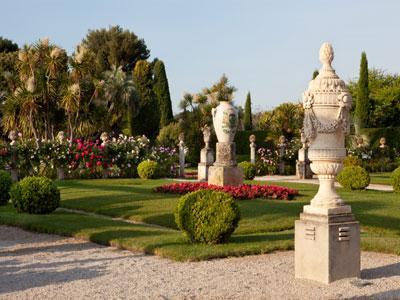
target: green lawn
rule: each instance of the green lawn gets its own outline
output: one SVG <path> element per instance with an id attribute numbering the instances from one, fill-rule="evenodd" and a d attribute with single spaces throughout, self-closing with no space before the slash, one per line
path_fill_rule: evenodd
<path id="1" fill-rule="evenodd" d="M 179 197 L 174 195 L 159 194 L 151 192 L 155 186 L 168 182 L 164 180 L 155 180 L 145 181 L 137 179 L 106 179 L 102 180 L 75 180 L 58 182 L 62 196 L 61 207 L 77 209 L 113 217 L 117 217 L 160 225 L 167 228 L 157 228 L 153 226 L 138 225 L 96 216 L 87 216 L 75 213 L 59 212 L 44 216 L 17 214 L 10 205 L 0 208 L 0 223 L 18 226 L 31 230 L 84 238 L 105 245 L 113 245 L 124 249 L 137 250 L 178 260 L 199 260 L 220 257 L 265 253 L 276 250 L 293 249 L 293 231 L 294 223 L 303 207 L 314 195 L 318 187 L 312 184 L 274 183 L 298 189 L 301 194 L 293 201 L 269 200 L 260 199 L 238 201 L 242 218 L 230 242 L 222 245 L 190 245 L 176 228 L 173 213 Z M 339 193 L 351 205 L 356 216 L 362 226 L 362 249 L 367 250 L 400 254 L 400 196 L 394 193 L 368 190 L 348 192 L 339 188 Z"/>
<path id="2" fill-rule="evenodd" d="M 371 182 L 370 183 L 375 184 L 392 185 L 390 177 L 391 176 L 391 172 L 383 172 L 381 173 L 370 173 Z"/>

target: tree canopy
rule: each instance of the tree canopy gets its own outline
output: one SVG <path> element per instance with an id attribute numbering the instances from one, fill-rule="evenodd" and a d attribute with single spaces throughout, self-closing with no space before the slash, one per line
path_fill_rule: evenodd
<path id="1" fill-rule="evenodd" d="M 8 39 L 1 37 L 0 38 L 0 53 L 4 52 L 5 53 L 14 52 L 19 50 L 19 48 L 17 44 Z"/>
<path id="2" fill-rule="evenodd" d="M 251 96 L 249 91 L 246 98 L 244 117 L 244 129 L 247 130 L 251 130 L 253 129 L 252 118 L 251 99 Z"/>
<path id="3" fill-rule="evenodd" d="M 124 71 L 132 71 L 139 60 L 146 60 L 150 55 L 150 51 L 147 47 L 144 40 L 139 38 L 131 31 L 122 29 L 120 26 L 113 26 L 106 29 L 104 28 L 96 30 L 89 30 L 88 34 L 83 40 L 83 44 L 94 53 L 95 59 L 96 73 L 98 74 L 111 69 L 111 66 L 122 66 Z"/>
<path id="4" fill-rule="evenodd" d="M 163 61 L 157 60 L 154 65 L 154 91 L 157 98 L 159 108 L 160 112 L 160 128 L 161 128 L 169 124 L 173 119 L 173 115 L 172 106 L 169 88 L 168 81 Z"/>

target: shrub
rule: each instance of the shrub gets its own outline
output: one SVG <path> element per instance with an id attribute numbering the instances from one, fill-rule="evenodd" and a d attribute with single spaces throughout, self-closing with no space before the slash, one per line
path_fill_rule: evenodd
<path id="1" fill-rule="evenodd" d="M 45 177 L 27 177 L 16 184 L 12 186 L 10 193 L 12 203 L 18 212 L 26 212 L 32 214 L 45 214 L 53 212 L 59 205 L 60 199 L 60 193 L 57 187 L 53 182 L 53 181 Z"/>
<path id="2" fill-rule="evenodd" d="M 245 161 L 238 164 L 239 166 L 243 171 L 244 178 L 247 180 L 251 180 L 254 179 L 257 170 L 255 164 Z"/>
<path id="3" fill-rule="evenodd" d="M 395 192 L 400 192 L 400 167 L 398 167 L 398 168 L 394 170 L 391 176 L 391 180 L 393 188 Z"/>
<path id="4" fill-rule="evenodd" d="M 6 171 L 0 170 L 0 205 L 2 205 L 7 204 L 7 203 L 9 199 L 10 198 L 9 193 L 12 183 L 11 175 Z"/>
<path id="5" fill-rule="evenodd" d="M 207 190 L 201 190 L 186 195 L 180 198 L 175 215 L 176 224 L 193 243 L 201 243 L 214 244 L 226 242 L 237 227 L 240 217 L 239 209 L 231 196 L 225 193 Z"/>
<path id="6" fill-rule="evenodd" d="M 355 156 L 349 156 L 345 157 L 343 161 L 343 165 L 346 167 L 351 166 L 361 166 L 361 162 L 359 158 Z"/>
<path id="7" fill-rule="evenodd" d="M 357 190 L 364 189 L 369 185 L 370 181 L 370 177 L 367 171 L 363 168 L 359 166 L 347 166 L 349 167 L 344 167 L 344 168 L 339 174 L 337 177 L 337 181 L 345 188 L 349 190 Z"/>
<path id="8" fill-rule="evenodd" d="M 179 124 L 180 123 L 174 122 L 172 123 L 171 123 L 166 126 L 162 127 L 157 138 L 157 142 L 161 145 L 163 146 L 174 147 L 179 143 L 179 135 L 181 131 Z"/>
<path id="9" fill-rule="evenodd" d="M 147 161 L 143 161 L 139 164 L 137 169 L 139 177 L 142 179 L 153 179 L 159 177 L 159 165 L 158 163 L 154 161 L 146 160 Z"/>

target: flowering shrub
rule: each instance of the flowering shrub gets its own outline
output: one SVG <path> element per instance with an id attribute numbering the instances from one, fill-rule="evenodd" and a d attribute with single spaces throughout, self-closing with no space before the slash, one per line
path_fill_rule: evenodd
<path id="1" fill-rule="evenodd" d="M 98 140 L 94 141 L 81 139 L 76 139 L 72 143 L 66 142 L 61 143 L 57 141 L 47 140 L 42 140 L 37 147 L 35 140 L 20 140 L 13 146 L 0 142 L 0 169 L 17 168 L 21 177 L 37 175 L 45 175 L 49 177 L 55 177 L 57 167 L 66 170 L 66 176 L 72 178 L 98 178 L 106 175 L 112 177 L 133 177 L 137 175 L 137 167 L 139 163 L 145 160 L 152 160 L 160 164 L 162 176 L 172 176 L 178 160 L 177 149 L 166 147 L 154 147 L 150 148 L 150 142 L 145 136 L 131 137 L 120 135 L 104 145 Z"/>
<path id="2" fill-rule="evenodd" d="M 279 158 L 278 155 L 278 151 L 269 149 L 267 148 L 262 148 L 262 147 L 257 150 L 257 160 L 256 165 L 257 171 L 257 175 L 264 175 L 268 174 L 271 175 L 275 174 L 277 170 L 277 166 Z"/>
<path id="3" fill-rule="evenodd" d="M 238 186 L 223 186 L 210 185 L 205 182 L 197 182 L 195 183 L 184 182 L 180 183 L 165 184 L 161 186 L 156 187 L 153 191 L 160 193 L 167 193 L 178 194 L 182 195 L 199 190 L 212 190 L 225 192 L 231 195 L 233 198 L 242 200 L 249 199 L 262 198 L 271 199 L 290 200 L 294 198 L 294 196 L 298 195 L 298 191 L 290 188 L 278 186 L 264 185 L 255 185 L 245 184 Z"/>

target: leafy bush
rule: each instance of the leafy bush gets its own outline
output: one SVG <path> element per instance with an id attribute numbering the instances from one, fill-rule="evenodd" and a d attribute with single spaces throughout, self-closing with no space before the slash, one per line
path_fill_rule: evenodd
<path id="1" fill-rule="evenodd" d="M 343 163 L 345 167 L 352 166 L 361 166 L 361 162 L 359 158 L 355 156 L 348 156 L 344 158 Z"/>
<path id="2" fill-rule="evenodd" d="M 255 164 L 254 164 L 250 162 L 245 161 L 238 164 L 238 165 L 243 171 L 244 177 L 246 180 L 250 180 L 254 179 L 257 170 Z"/>
<path id="3" fill-rule="evenodd" d="M 400 167 L 398 167 L 398 168 L 394 170 L 391 176 L 391 180 L 393 188 L 395 192 L 400 192 Z"/>
<path id="4" fill-rule="evenodd" d="M 25 177 L 23 180 L 12 186 L 10 193 L 12 203 L 18 212 L 26 212 L 32 214 L 45 214 L 53 212 L 59 205 L 60 199 L 60 193 L 57 187 L 53 182 L 53 181 L 45 177 Z"/>
<path id="5" fill-rule="evenodd" d="M 0 205 L 2 205 L 7 204 L 7 203 L 9 199 L 10 198 L 9 193 L 12 183 L 11 176 L 8 172 L 1 170 L 0 171 Z"/>
<path id="6" fill-rule="evenodd" d="M 159 165 L 157 162 L 148 160 L 147 161 L 143 161 L 139 164 L 137 169 L 139 177 L 142 179 L 153 179 L 159 177 Z"/>
<path id="7" fill-rule="evenodd" d="M 237 131 L 236 136 L 235 134 L 236 152 L 238 154 L 244 154 L 249 155 L 250 153 L 250 144 L 249 139 L 250 135 L 254 134 L 256 136 L 256 140 L 257 148 L 261 147 L 265 147 L 269 148 L 273 147 L 274 143 L 270 140 L 266 141 L 268 133 L 269 132 L 262 130 L 256 130 L 252 131 Z"/>
<path id="8" fill-rule="evenodd" d="M 157 137 L 157 142 L 161 145 L 163 146 L 174 147 L 179 143 L 179 135 L 181 131 L 180 128 L 179 123 L 175 122 L 173 122 L 162 128 L 161 129 L 158 136 Z"/>
<path id="9" fill-rule="evenodd" d="M 364 189 L 369 185 L 370 181 L 370 177 L 367 171 L 363 168 L 359 166 L 347 166 L 341 171 L 337 177 L 337 181 L 345 188 L 349 190 L 357 190 Z"/>
<path id="10" fill-rule="evenodd" d="M 186 195 L 180 198 L 175 215 L 176 224 L 193 243 L 201 243 L 214 244 L 226 242 L 234 231 L 238 225 L 240 218 L 239 208 L 231 196 L 225 193 L 207 190 L 200 190 Z"/>

